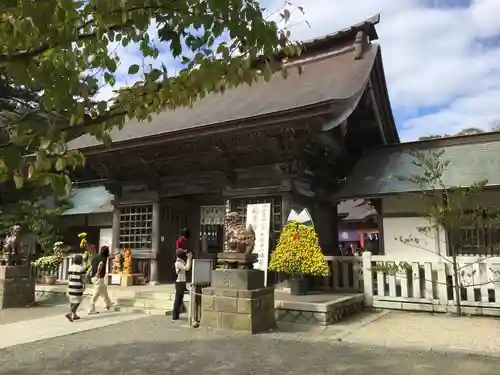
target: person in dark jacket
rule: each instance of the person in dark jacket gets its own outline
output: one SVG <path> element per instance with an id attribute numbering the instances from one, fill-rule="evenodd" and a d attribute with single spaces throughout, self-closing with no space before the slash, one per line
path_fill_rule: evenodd
<path id="1" fill-rule="evenodd" d="M 104 299 L 105 307 L 108 311 L 113 304 L 109 297 L 106 283 L 105 282 L 107 263 L 108 259 L 110 255 L 110 251 L 107 246 L 103 246 L 100 250 L 99 254 L 92 259 L 91 265 L 92 269 L 91 274 L 91 281 L 94 286 L 94 289 L 92 294 L 91 305 L 89 310 L 89 314 L 93 314 L 96 313 L 95 304 L 100 296 Z"/>

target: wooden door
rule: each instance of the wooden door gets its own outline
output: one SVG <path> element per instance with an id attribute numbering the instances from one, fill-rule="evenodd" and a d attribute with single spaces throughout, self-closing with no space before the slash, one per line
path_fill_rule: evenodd
<path id="1" fill-rule="evenodd" d="M 162 214 L 160 228 L 160 253 L 158 258 L 159 272 L 159 281 L 163 283 L 175 282 L 174 262 L 175 260 L 175 241 L 180 235 L 182 229 L 187 227 L 189 214 L 189 210 L 185 207 L 173 205 L 166 205 L 162 207 Z"/>

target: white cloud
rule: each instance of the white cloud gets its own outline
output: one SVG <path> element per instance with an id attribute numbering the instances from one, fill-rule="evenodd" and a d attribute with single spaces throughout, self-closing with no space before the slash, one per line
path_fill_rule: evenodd
<path id="1" fill-rule="evenodd" d="M 377 26 L 383 53 L 384 62 L 392 106 L 397 118 L 402 140 L 413 140 L 423 135 L 446 133 L 452 133 L 471 126 L 489 129 L 492 124 L 500 122 L 500 105 L 495 104 L 500 95 L 500 0 L 360 0 L 348 2 L 344 0 L 309 0 L 303 4 L 305 17 L 294 11 L 292 23 L 305 18 L 312 28 L 302 23 L 292 29 L 292 35 L 298 39 L 305 39 L 329 33 L 361 21 L 377 13 L 382 13 L 381 23 Z M 419 112 L 428 113 L 428 107 L 440 109 L 430 115 L 419 116 Z M 276 0 L 268 9 L 280 6 L 280 0 Z"/>
<path id="2" fill-rule="evenodd" d="M 383 53 L 384 64 L 392 106 L 395 113 L 402 140 L 414 140 L 423 135 L 452 133 L 471 126 L 489 129 L 492 124 L 500 123 L 500 105 L 496 104 L 500 95 L 500 0 L 308 0 L 301 4 L 292 1 L 296 5 L 303 5 L 305 16 L 298 11 L 292 12 L 291 24 L 299 22 L 292 29 L 292 37 L 302 40 L 324 35 L 359 22 L 378 13 L 382 14 L 381 23 L 377 26 Z M 119 69 L 119 85 L 131 80 L 127 73 L 129 64 L 142 62 L 135 48 L 120 49 L 122 64 Z M 263 0 L 261 4 L 270 10 L 279 9 L 283 4 L 283 0 Z M 162 62 L 174 70 L 175 62 L 166 50 L 155 64 Z M 107 97 L 111 92 L 111 88 L 106 87 L 100 97 Z M 311 27 L 307 26 L 302 20 L 307 20 Z M 152 25 L 151 35 L 155 34 Z"/>

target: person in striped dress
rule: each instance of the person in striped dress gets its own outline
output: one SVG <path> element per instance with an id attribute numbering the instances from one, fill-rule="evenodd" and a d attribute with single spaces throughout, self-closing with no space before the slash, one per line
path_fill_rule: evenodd
<path id="1" fill-rule="evenodd" d="M 70 312 L 64 316 L 71 322 L 72 322 L 81 318 L 77 314 L 77 310 L 82 301 L 83 297 L 83 293 L 85 289 L 85 269 L 83 266 L 83 259 L 81 255 L 76 255 L 73 260 L 73 264 L 69 267 L 68 274 L 68 293 L 70 308 Z"/>

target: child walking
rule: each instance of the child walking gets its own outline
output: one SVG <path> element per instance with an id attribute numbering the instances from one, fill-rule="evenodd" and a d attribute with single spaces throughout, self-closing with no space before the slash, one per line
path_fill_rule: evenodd
<path id="1" fill-rule="evenodd" d="M 77 255 L 74 257 L 73 264 L 69 267 L 68 274 L 68 292 L 70 308 L 70 312 L 64 316 L 71 322 L 72 322 L 81 318 L 77 314 L 77 310 L 82 301 L 83 297 L 83 293 L 85 288 L 85 270 L 83 266 L 83 259 L 81 255 Z"/>

